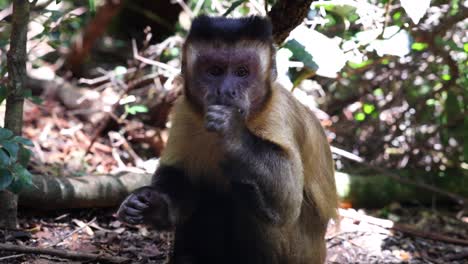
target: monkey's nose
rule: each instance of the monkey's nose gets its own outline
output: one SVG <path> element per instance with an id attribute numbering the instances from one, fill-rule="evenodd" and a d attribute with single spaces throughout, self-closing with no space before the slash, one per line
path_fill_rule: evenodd
<path id="1" fill-rule="evenodd" d="M 221 87 L 222 88 L 218 90 L 219 92 L 218 96 L 219 96 L 224 99 L 233 99 L 237 98 L 238 94 L 238 92 L 235 86 L 235 85 L 226 84 Z"/>

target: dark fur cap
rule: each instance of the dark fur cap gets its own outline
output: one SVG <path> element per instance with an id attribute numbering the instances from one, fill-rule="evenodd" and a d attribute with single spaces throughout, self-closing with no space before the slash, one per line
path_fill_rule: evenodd
<path id="1" fill-rule="evenodd" d="M 253 16 L 241 18 L 209 17 L 210 16 L 202 15 L 194 19 L 187 38 L 191 40 L 210 41 L 218 40 L 229 43 L 241 40 L 254 40 L 264 42 L 271 43 L 272 39 L 272 27 L 270 19 L 259 16 Z"/>

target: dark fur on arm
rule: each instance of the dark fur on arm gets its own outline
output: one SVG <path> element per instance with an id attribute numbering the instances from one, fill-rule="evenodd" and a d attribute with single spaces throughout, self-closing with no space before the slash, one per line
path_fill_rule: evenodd
<path id="1" fill-rule="evenodd" d="M 300 205 L 302 201 L 302 188 L 292 174 L 291 164 L 283 150 L 273 143 L 264 140 L 254 135 L 245 128 L 236 144 L 227 146 L 226 151 L 226 158 L 222 164 L 223 171 L 228 175 L 231 181 L 234 194 L 238 201 L 242 206 L 249 207 L 255 212 L 259 212 L 258 216 L 262 219 L 269 223 L 281 225 L 289 221 L 298 217 Z"/>
<path id="2" fill-rule="evenodd" d="M 151 186 L 161 192 L 166 194 L 170 199 L 174 210 L 177 211 L 177 222 L 180 222 L 187 218 L 189 214 L 193 211 L 196 203 L 196 193 L 195 188 L 183 171 L 180 169 L 170 166 L 161 165 L 157 170 L 153 177 Z"/>

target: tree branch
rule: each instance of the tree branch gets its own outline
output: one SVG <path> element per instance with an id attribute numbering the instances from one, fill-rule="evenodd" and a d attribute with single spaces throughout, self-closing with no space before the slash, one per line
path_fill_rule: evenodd
<path id="1" fill-rule="evenodd" d="M 288 36 L 291 31 L 296 27 L 301 24 L 309 12 L 310 6 L 313 0 L 278 0 L 275 4 L 271 9 L 268 15 L 271 19 L 273 26 L 273 37 L 276 44 L 281 44 Z"/>

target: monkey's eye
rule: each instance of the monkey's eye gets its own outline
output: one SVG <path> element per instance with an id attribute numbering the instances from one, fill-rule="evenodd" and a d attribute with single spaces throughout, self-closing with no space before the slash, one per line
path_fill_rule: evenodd
<path id="1" fill-rule="evenodd" d="M 234 74 L 239 77 L 245 77 L 249 75 L 249 70 L 244 66 L 240 66 L 242 67 L 238 67 L 235 71 Z"/>
<path id="2" fill-rule="evenodd" d="M 224 72 L 222 68 L 218 66 L 212 66 L 210 67 L 209 67 L 207 71 L 210 75 L 215 76 L 221 76 Z"/>

